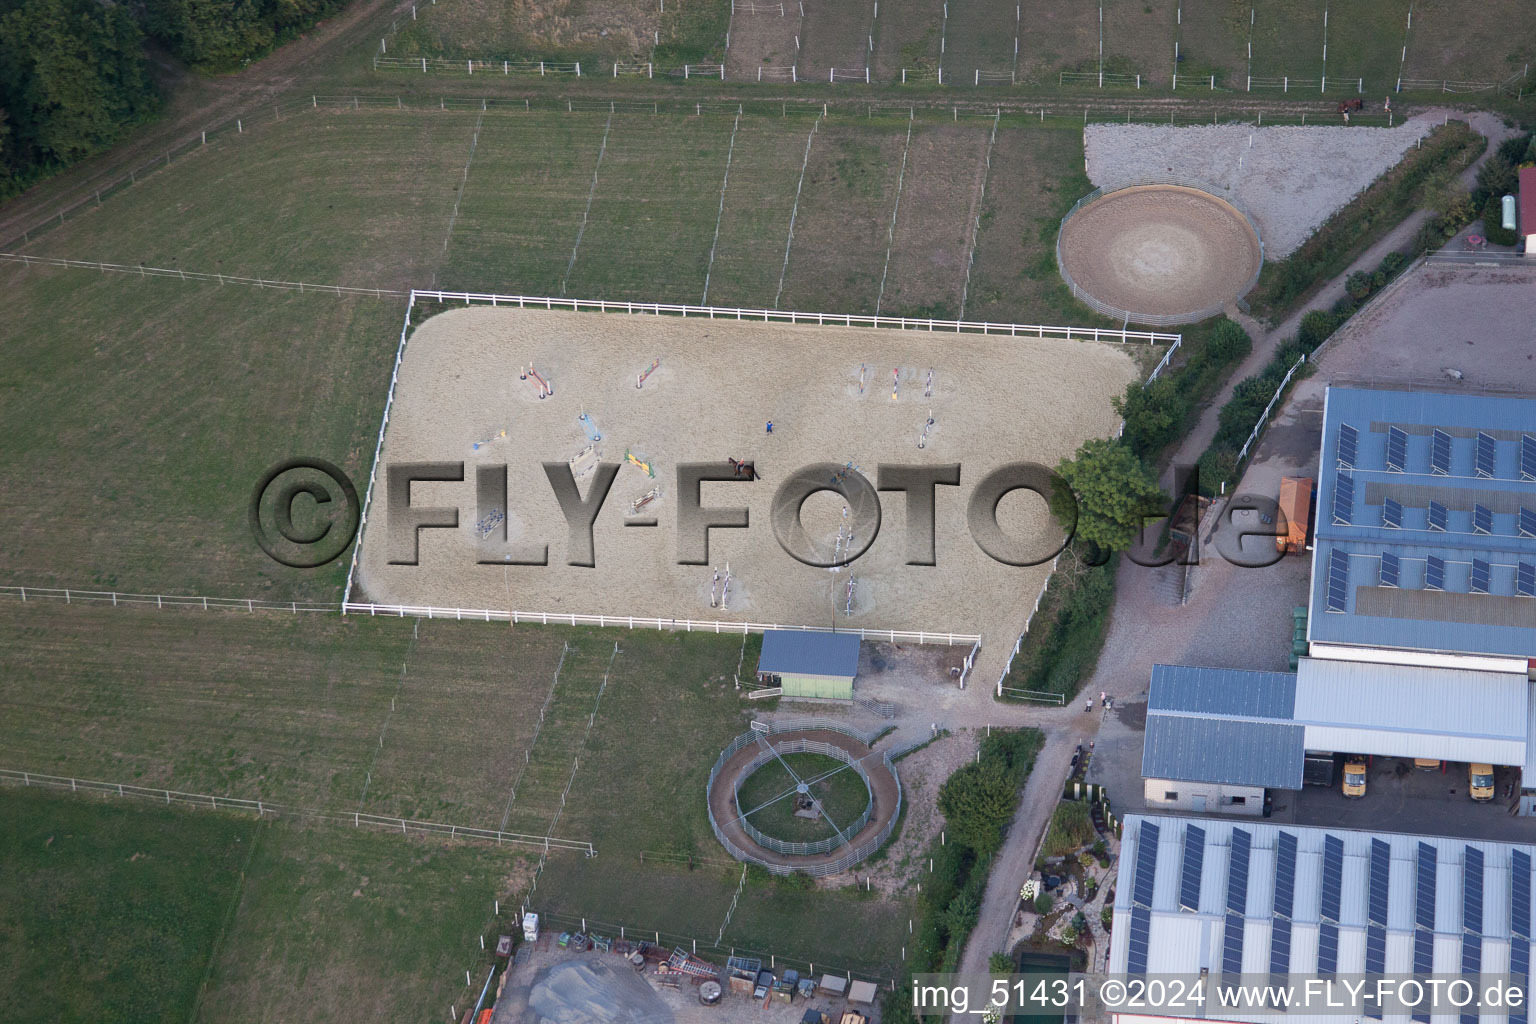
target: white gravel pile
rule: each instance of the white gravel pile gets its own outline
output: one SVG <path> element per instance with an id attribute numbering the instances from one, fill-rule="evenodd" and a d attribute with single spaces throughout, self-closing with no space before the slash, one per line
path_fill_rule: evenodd
<path id="1" fill-rule="evenodd" d="M 1136 179 L 1188 177 L 1225 191 L 1249 212 L 1259 227 L 1267 259 L 1284 258 L 1302 244 L 1326 219 L 1397 162 L 1439 118 L 1413 118 L 1392 129 L 1336 126 L 1166 126 L 1097 124 L 1085 127 L 1086 170 L 1095 186 L 1112 186 Z"/>

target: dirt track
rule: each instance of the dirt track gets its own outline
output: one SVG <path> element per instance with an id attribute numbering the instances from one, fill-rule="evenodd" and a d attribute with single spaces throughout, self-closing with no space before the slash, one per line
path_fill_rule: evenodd
<path id="1" fill-rule="evenodd" d="M 1257 270 L 1261 259 L 1259 240 L 1243 216 L 1229 204 L 1198 190 L 1174 186 L 1148 186 L 1121 190 L 1102 197 L 1078 210 L 1064 226 L 1060 244 L 1065 268 L 1082 292 L 1120 309 L 1147 315 L 1175 316 L 1210 308 L 1240 296 Z"/>
<path id="2" fill-rule="evenodd" d="M 865 744 L 842 733 L 828 730 L 775 733 L 772 738 L 776 746 L 786 741 L 799 739 L 830 744 L 861 760 L 867 775 L 873 802 L 870 818 L 864 828 L 848 839 L 853 848 L 876 834 L 897 812 L 899 785 L 893 769 L 887 769 L 879 756 L 872 755 Z M 741 748 L 723 767 L 709 796 L 712 812 L 729 839 L 738 846 L 771 863 L 794 865 L 803 869 L 838 860 L 849 847 L 838 847 L 825 854 L 805 857 L 789 857 L 761 847 L 745 833 L 738 820 L 740 813 L 733 796 L 735 779 L 761 751 L 756 744 Z"/>
<path id="3" fill-rule="evenodd" d="M 1002 629 L 1039 590 L 1045 567 L 1008 567 L 983 554 L 966 527 L 966 503 L 976 483 L 998 465 L 1028 459 L 1052 467 L 1089 436 L 1107 436 L 1116 426 L 1109 399 L 1139 374 L 1132 359 L 1116 345 L 1014 338 L 476 307 L 438 315 L 416 330 L 406 348 L 382 462 L 465 460 L 464 484 L 417 483 L 412 504 L 459 507 L 459 528 L 421 532 L 419 566 L 388 564 L 385 540 L 388 482 L 380 471 L 361 554 L 362 590 L 378 603 L 549 612 L 982 633 Z M 851 567 L 857 581 L 851 615 L 846 613 L 847 573 L 801 564 L 781 549 L 769 517 L 774 492 L 792 472 L 814 463 L 842 466 L 850 461 L 874 484 L 880 464 L 962 464 L 961 486 L 936 489 L 936 566 L 907 565 L 906 504 L 900 493 L 883 496 L 878 539 Z M 703 507 L 747 507 L 750 528 L 711 530 L 708 565 L 680 565 L 676 472 L 680 461 L 724 464 L 727 456 L 754 460 L 762 481 L 706 483 L 700 496 Z M 540 463 L 575 458 L 591 443 L 588 459 L 622 464 L 594 528 L 595 569 L 566 565 L 568 530 Z M 509 466 L 509 542 L 548 544 L 548 566 L 505 565 L 499 537 L 483 544 L 476 536 L 476 462 Z M 824 491 L 805 502 L 803 520 L 808 540 L 830 556 L 842 519 L 842 498 Z M 1048 530 L 1044 502 L 1018 491 L 1002 500 L 998 521 L 1013 537 L 1044 537 Z M 729 606 L 711 606 L 713 572 L 729 564 L 733 578 Z M 655 488 L 659 495 L 641 511 L 657 519 L 654 527 L 625 528 L 631 504 Z M 554 396 L 541 400 L 518 370 L 530 362 L 555 383 Z M 638 389 L 635 376 L 658 357 L 661 367 Z M 626 451 L 653 465 L 655 478 L 625 461 Z M 929 412 L 935 421 L 924 449 L 916 446 Z M 475 452 L 470 445 L 504 431 L 509 435 Z M 602 439 L 589 443 L 583 411 Z M 933 397 L 926 397 L 928 369 L 934 372 Z M 893 367 L 903 378 L 892 400 Z"/>

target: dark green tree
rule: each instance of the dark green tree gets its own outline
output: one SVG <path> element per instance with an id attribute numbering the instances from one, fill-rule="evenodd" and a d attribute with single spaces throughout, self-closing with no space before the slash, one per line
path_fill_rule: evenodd
<path id="1" fill-rule="evenodd" d="M 1064 528 L 1070 528 L 1074 509 L 1076 517 L 1075 537 L 1107 551 L 1120 551 L 1130 547 L 1149 518 L 1167 514 L 1166 499 L 1151 472 L 1128 446 L 1104 439 L 1090 439 L 1081 446 L 1073 458 L 1062 460 L 1056 471 L 1070 489 L 1070 494 L 1060 491 L 1051 498 L 1052 511 Z"/>
<path id="2" fill-rule="evenodd" d="M 996 851 L 1001 842 L 1002 829 L 1012 817 L 1017 799 L 1017 784 L 1005 767 L 999 760 L 985 760 L 964 766 L 949 777 L 940 789 L 938 806 L 946 821 L 946 829 L 951 839 L 974 849 L 980 857 Z"/>

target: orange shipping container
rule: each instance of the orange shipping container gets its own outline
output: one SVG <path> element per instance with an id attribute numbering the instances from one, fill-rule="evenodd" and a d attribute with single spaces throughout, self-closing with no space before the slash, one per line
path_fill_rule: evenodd
<path id="1" fill-rule="evenodd" d="M 1281 553 L 1294 553 L 1304 549 L 1309 522 L 1313 483 L 1312 478 L 1284 477 L 1281 482 L 1279 505 L 1281 520 L 1276 538 L 1277 548 Z"/>

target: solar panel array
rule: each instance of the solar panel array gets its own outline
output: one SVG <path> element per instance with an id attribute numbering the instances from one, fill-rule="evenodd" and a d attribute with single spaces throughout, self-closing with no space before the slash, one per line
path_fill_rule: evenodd
<path id="1" fill-rule="evenodd" d="M 1428 505 L 1428 528 L 1433 531 L 1446 532 L 1448 525 L 1448 511 L 1445 505 L 1431 499 Z"/>
<path id="2" fill-rule="evenodd" d="M 1485 432 L 1479 432 L 1476 437 L 1475 452 L 1475 472 L 1479 477 L 1492 478 L 1495 474 L 1495 439 L 1489 434 Z"/>
<path id="3" fill-rule="evenodd" d="M 1343 843 L 1340 838 L 1330 834 L 1325 836 L 1320 911 L 1323 919 L 1337 923 L 1340 918 L 1342 891 Z"/>
<path id="4" fill-rule="evenodd" d="M 1355 427 L 1346 423 L 1340 423 L 1337 445 L 1337 462 L 1339 466 L 1354 469 L 1358 454 L 1358 433 Z"/>
<path id="5" fill-rule="evenodd" d="M 1493 516 L 1491 508 L 1477 502 L 1473 507 L 1473 533 L 1490 535 L 1493 530 Z"/>
<path id="6" fill-rule="evenodd" d="M 1525 433 L 1521 438 L 1520 453 L 1520 471 L 1522 479 L 1530 481 L 1536 481 L 1536 437 Z"/>
<path id="7" fill-rule="evenodd" d="M 1389 551 L 1384 551 L 1381 556 L 1380 571 L 1380 585 L 1388 587 L 1398 587 L 1400 578 L 1400 560 L 1398 555 Z"/>
<path id="8" fill-rule="evenodd" d="M 1536 597 L 1536 563 L 1521 561 L 1517 567 L 1516 590 L 1518 596 Z"/>
<path id="9" fill-rule="evenodd" d="M 1515 985 L 1523 987 L 1523 979 L 1529 972 L 1531 905 L 1531 860 L 1529 854 L 1515 849 L 1512 853 L 1511 874 L 1511 935 L 1509 972 Z M 1527 1009 L 1523 1004 L 1517 1008 L 1511 1007 L 1509 1024 L 1526 1024 Z"/>
<path id="10" fill-rule="evenodd" d="M 1396 472 L 1404 472 L 1406 464 L 1407 448 L 1407 433 L 1393 425 L 1387 432 L 1385 465 L 1387 469 Z"/>
<path id="11" fill-rule="evenodd" d="M 1451 436 L 1442 429 L 1433 429 L 1431 443 L 1431 472 L 1438 475 L 1448 475 L 1450 471 L 1451 453 Z"/>
<path id="12" fill-rule="evenodd" d="M 1479 849 L 1468 844 L 1464 851 L 1462 969 L 1462 975 L 1476 975 L 1481 973 L 1482 963 L 1483 904 L 1484 890 L 1484 853 Z M 1476 1024 L 1478 1013 L 1462 1014 L 1463 1024 Z"/>
<path id="13" fill-rule="evenodd" d="M 1381 975 L 1385 973 L 1386 929 L 1388 911 L 1391 853 L 1390 845 L 1382 840 L 1373 838 L 1371 844 L 1368 885 L 1368 922 L 1366 934 L 1365 973 Z M 1368 1007 L 1368 1015 L 1379 1018 L 1380 1012 L 1371 1012 Z"/>
<path id="14" fill-rule="evenodd" d="M 1491 566 L 1489 561 L 1478 558 L 1473 558 L 1469 587 L 1470 593 L 1489 594 Z"/>
<path id="15" fill-rule="evenodd" d="M 1338 924 L 1325 921 L 1319 924 L 1317 973 L 1322 976 L 1330 976 L 1337 973 L 1338 965 Z"/>
<path id="16" fill-rule="evenodd" d="M 1245 914 L 1251 846 L 1251 835 L 1247 830 L 1234 828 L 1229 859 L 1223 951 L 1223 974 L 1241 975 L 1245 933 Z"/>
<path id="17" fill-rule="evenodd" d="M 1351 525 L 1352 521 L 1354 497 L 1354 479 L 1350 474 L 1340 473 L 1336 478 L 1333 498 L 1332 513 L 1334 525 Z"/>
<path id="18" fill-rule="evenodd" d="M 1420 841 L 1417 850 L 1415 916 L 1416 928 L 1414 933 L 1413 970 L 1416 975 L 1428 976 L 1433 973 L 1434 932 L 1436 904 L 1437 852 L 1433 845 Z M 1427 1013 L 1421 1014 L 1415 1013 L 1413 1020 L 1427 1022 L 1431 1019 Z"/>
<path id="19" fill-rule="evenodd" d="M 1127 971 L 1132 974 L 1146 974 L 1151 920 L 1150 911 L 1153 895 L 1160 834 L 1160 826 L 1151 822 L 1143 822 L 1140 827 L 1133 883 L 1133 906 Z"/>
<path id="20" fill-rule="evenodd" d="M 1445 582 L 1445 564 L 1444 559 L 1431 554 L 1426 557 L 1426 573 L 1425 588 L 1431 590 L 1443 590 Z"/>
<path id="21" fill-rule="evenodd" d="M 1383 501 L 1383 525 L 1389 528 L 1400 529 L 1402 525 L 1402 519 L 1403 507 L 1401 503 L 1387 496 Z"/>
<path id="22" fill-rule="evenodd" d="M 1181 876 L 1180 899 L 1180 908 L 1198 913 L 1205 842 L 1205 829 L 1191 823 L 1186 830 Z"/>
<path id="23" fill-rule="evenodd" d="M 1350 556 L 1338 548 L 1333 548 L 1330 553 L 1327 600 L 1327 609 L 1331 612 L 1346 612 L 1347 608 Z"/>
<path id="24" fill-rule="evenodd" d="M 1523 506 L 1519 510 L 1518 525 L 1519 535 L 1526 537 L 1536 537 L 1536 510 Z"/>
<path id="25" fill-rule="evenodd" d="M 1276 851 L 1276 870 L 1272 911 L 1273 915 L 1270 957 L 1270 971 L 1272 975 L 1283 975 L 1289 972 L 1291 947 L 1291 916 L 1293 911 L 1296 869 L 1297 839 L 1294 834 L 1282 831 L 1278 835 Z"/>

